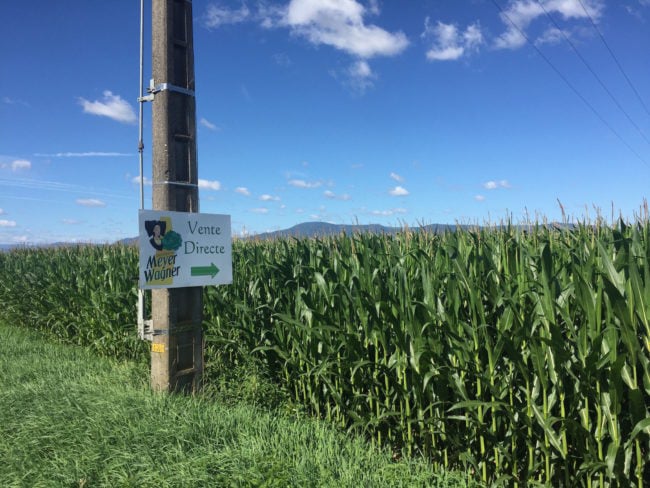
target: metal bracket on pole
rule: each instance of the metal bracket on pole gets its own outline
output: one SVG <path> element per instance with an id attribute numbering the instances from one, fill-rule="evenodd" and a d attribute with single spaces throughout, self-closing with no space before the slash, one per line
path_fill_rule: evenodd
<path id="1" fill-rule="evenodd" d="M 176 181 L 163 181 L 159 182 L 153 182 L 153 185 L 170 185 L 181 186 L 185 187 L 198 188 L 198 185 L 193 183 Z"/>
<path id="2" fill-rule="evenodd" d="M 151 319 L 145 320 L 139 316 L 138 321 L 138 335 L 141 340 L 145 340 L 151 342 L 152 342 L 154 333 L 153 328 L 153 320 Z"/>
<path id="3" fill-rule="evenodd" d="M 183 94 L 188 96 L 195 97 L 195 92 L 191 90 L 169 83 L 159 83 L 158 85 L 154 85 L 154 81 L 152 78 L 150 81 L 150 85 L 147 89 L 148 95 L 143 97 L 139 97 L 138 100 L 140 102 L 146 102 L 153 101 L 155 94 L 164 91 L 169 91 Z"/>

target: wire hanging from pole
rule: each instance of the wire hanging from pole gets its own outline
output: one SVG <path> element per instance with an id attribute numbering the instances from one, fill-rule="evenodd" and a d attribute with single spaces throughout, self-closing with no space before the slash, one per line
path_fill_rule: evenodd
<path id="1" fill-rule="evenodd" d="M 650 164 L 626 141 L 622 137 L 614 128 L 562 73 L 540 49 L 510 17 L 507 13 L 496 0 L 490 0 L 499 11 L 527 42 L 547 64 L 560 78 L 574 93 L 610 131 L 623 145 L 627 147 L 630 152 L 635 155 L 637 159 L 650 168 Z"/>
<path id="2" fill-rule="evenodd" d="M 567 34 L 562 30 L 554 18 L 553 18 L 540 0 L 536 0 L 541 9 L 543 10 L 547 18 L 551 21 L 561 34 L 567 43 L 604 90 L 613 102 L 624 115 L 630 123 L 637 131 L 644 140 L 650 145 L 650 140 L 631 117 L 618 100 L 591 66 L 578 50 Z"/>
<path id="3" fill-rule="evenodd" d="M 143 97 L 143 69 L 144 47 L 144 0 L 140 0 L 140 49 L 139 72 L 139 137 L 138 141 L 140 188 L 140 209 L 144 210 L 144 187 L 143 164 L 143 151 L 144 147 L 143 140 L 143 106 L 144 102 Z"/>
<path id="4" fill-rule="evenodd" d="M 139 71 L 139 133 L 138 142 L 139 164 L 140 205 L 140 210 L 144 210 L 144 186 L 143 163 L 143 152 L 144 148 L 143 139 L 143 105 L 145 101 L 143 94 L 143 69 L 144 47 L 144 0 L 140 0 L 140 48 Z M 137 321 L 139 338 L 144 340 L 148 339 L 146 330 L 145 311 L 145 291 L 138 286 Z"/>
<path id="5" fill-rule="evenodd" d="M 618 59 L 608 44 L 600 30 L 597 26 L 593 18 L 587 9 L 582 0 L 578 0 L 582 8 L 589 19 L 592 26 L 599 36 L 601 40 L 607 49 L 617 66 L 619 70 L 626 80 L 628 84 L 634 93 L 637 99 L 643 107 L 646 113 L 650 116 L 650 111 L 638 91 L 625 71 L 621 65 Z"/>

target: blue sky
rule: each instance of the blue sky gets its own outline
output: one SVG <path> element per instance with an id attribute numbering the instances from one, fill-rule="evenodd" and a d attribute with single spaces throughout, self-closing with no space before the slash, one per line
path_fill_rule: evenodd
<path id="1" fill-rule="evenodd" d="M 497 222 L 510 216 L 516 222 L 528 217 L 561 221 L 560 200 L 568 217 L 593 218 L 599 209 L 608 220 L 612 211 L 632 219 L 648 195 L 650 176 L 650 0 L 426 0 L 420 1 L 356 0 L 227 1 L 193 0 L 201 212 L 232 215 L 233 234 L 253 234 L 315 220 L 342 223 L 420 224 Z M 0 59 L 0 243 L 72 241 L 106 242 L 137 235 L 138 176 L 139 0 L 1 2 L 2 44 Z M 145 104 L 145 205 L 151 209 L 151 107 Z M 150 0 L 145 2 L 145 85 L 150 77 Z"/>

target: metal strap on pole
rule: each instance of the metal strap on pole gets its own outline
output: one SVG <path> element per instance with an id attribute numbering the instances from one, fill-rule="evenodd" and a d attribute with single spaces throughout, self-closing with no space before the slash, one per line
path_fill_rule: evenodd
<path id="1" fill-rule="evenodd" d="M 179 93 L 183 94 L 187 96 L 195 97 L 195 91 L 191 90 L 166 82 L 158 84 L 154 86 L 154 81 L 150 79 L 150 85 L 147 91 L 150 94 L 146 96 L 142 96 L 142 92 L 138 100 L 140 102 L 149 102 L 153 101 L 155 94 L 160 92 L 167 91 Z"/>
<path id="2" fill-rule="evenodd" d="M 178 186 L 194 188 L 198 188 L 198 184 L 188 183 L 190 182 L 170 181 L 161 181 L 159 182 L 153 182 L 153 185 L 174 185 Z"/>
<path id="3" fill-rule="evenodd" d="M 185 94 L 185 95 L 195 97 L 195 91 L 191 90 L 178 86 L 174 85 L 170 83 L 160 83 L 153 88 L 148 91 L 154 94 L 163 91 L 170 91 Z"/>

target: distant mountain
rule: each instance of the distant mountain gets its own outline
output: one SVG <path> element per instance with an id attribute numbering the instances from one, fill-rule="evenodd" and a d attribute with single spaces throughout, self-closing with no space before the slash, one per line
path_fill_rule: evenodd
<path id="1" fill-rule="evenodd" d="M 307 238 L 331 236 L 335 236 L 342 233 L 347 234 L 364 233 L 387 234 L 392 235 L 405 230 L 403 227 L 389 227 L 378 224 L 360 225 L 354 225 L 334 224 L 323 222 L 305 222 L 294 226 L 288 229 L 258 234 L 249 237 L 249 239 L 270 239 L 291 237 L 300 238 Z M 414 231 L 419 231 L 421 230 L 434 233 L 441 233 L 467 227 L 463 226 L 441 224 L 433 224 L 425 226 L 409 228 Z"/>
<path id="2" fill-rule="evenodd" d="M 332 236 L 343 234 L 368 233 L 392 235 L 404 231 L 405 227 L 391 227 L 378 224 L 356 225 L 333 224 L 325 222 L 305 222 L 287 229 L 247 236 L 247 240 L 261 240 L 283 238 L 310 238 Z M 431 224 L 425 226 L 409 227 L 408 229 L 414 232 L 423 231 L 436 234 L 458 230 L 474 229 L 481 226 L 471 225 L 441 224 Z M 58 247 L 82 245 L 92 245 L 81 243 L 52 243 L 39 245 L 17 244 L 0 244 L 0 252 L 8 251 L 15 248 L 30 247 Z M 116 244 L 139 246 L 139 237 L 132 237 L 119 240 Z M 558 229 L 573 229 L 574 224 L 549 223 L 544 225 Z M 529 231 L 537 225 L 514 225 L 514 227 Z"/>
<path id="3" fill-rule="evenodd" d="M 131 237 L 129 238 L 125 238 L 120 240 L 116 242 L 116 244 L 120 244 L 128 246 L 133 245 L 137 246 L 139 242 L 139 237 Z"/>
<path id="4" fill-rule="evenodd" d="M 343 233 L 348 234 L 360 232 L 365 232 L 393 234 L 400 230 L 394 227 L 388 227 L 377 224 L 365 225 L 352 225 L 334 224 L 323 222 L 305 222 L 287 229 L 257 234 L 253 236 L 248 237 L 252 239 L 269 239 L 293 237 L 298 238 L 304 238 L 321 237 L 337 235 Z"/>
<path id="5" fill-rule="evenodd" d="M 406 227 L 391 227 L 378 224 L 360 225 L 352 225 L 334 224 L 323 222 L 305 222 L 294 226 L 288 229 L 269 232 L 248 236 L 247 239 L 257 239 L 261 240 L 292 237 L 299 238 L 310 238 L 340 235 L 342 233 L 347 234 L 364 233 L 387 234 L 392 235 L 404 231 Z M 460 224 L 430 224 L 421 226 L 408 227 L 409 231 L 416 232 L 422 231 L 435 234 L 480 228 L 485 226 Z M 548 224 L 538 224 L 542 226 L 548 226 L 557 229 L 572 229 L 575 224 L 562 224 L 553 222 Z M 511 227 L 531 232 L 537 225 L 516 224 Z M 495 227 L 505 227 L 503 224 Z"/>
<path id="6" fill-rule="evenodd" d="M 30 243 L 8 244 L 0 244 L 0 252 L 6 252 L 10 251 L 14 249 L 30 249 L 49 248 L 72 247 L 79 246 L 83 246 L 102 245 L 100 244 L 81 242 L 55 242 L 53 243 L 32 244 Z"/>

